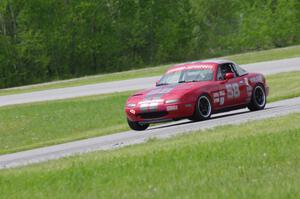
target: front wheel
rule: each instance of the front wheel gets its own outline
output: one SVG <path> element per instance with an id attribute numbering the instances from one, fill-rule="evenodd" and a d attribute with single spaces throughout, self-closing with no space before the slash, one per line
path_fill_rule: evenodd
<path id="1" fill-rule="evenodd" d="M 194 121 L 199 121 L 206 120 L 210 118 L 212 113 L 212 105 L 210 100 L 208 96 L 206 95 L 201 95 L 198 99 L 198 101 L 197 101 L 194 114 L 190 119 Z"/>
<path id="2" fill-rule="evenodd" d="M 266 105 L 266 96 L 264 87 L 261 85 L 257 85 L 253 90 L 252 97 L 250 102 L 248 106 L 248 107 L 251 111 L 255 111 L 264 109 Z"/>
<path id="3" fill-rule="evenodd" d="M 142 123 L 132 121 L 127 118 L 127 122 L 129 126 L 132 130 L 138 131 L 142 131 L 147 129 L 149 126 L 149 124 L 140 124 Z"/>

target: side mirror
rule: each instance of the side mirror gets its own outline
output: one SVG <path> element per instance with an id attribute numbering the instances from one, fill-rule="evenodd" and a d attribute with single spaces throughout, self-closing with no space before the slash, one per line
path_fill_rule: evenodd
<path id="1" fill-rule="evenodd" d="M 225 78 L 227 80 L 234 78 L 234 73 L 226 73 Z"/>

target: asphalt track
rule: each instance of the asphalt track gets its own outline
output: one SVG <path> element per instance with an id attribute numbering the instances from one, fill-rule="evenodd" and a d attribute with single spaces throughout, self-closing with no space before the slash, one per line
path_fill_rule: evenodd
<path id="1" fill-rule="evenodd" d="M 68 156 L 100 150 L 109 150 L 126 146 L 145 142 L 152 138 L 166 138 L 180 134 L 190 133 L 194 131 L 203 130 L 219 126 L 231 124 L 238 124 L 254 120 L 258 120 L 285 115 L 296 112 L 300 112 L 300 98 L 295 98 L 274 103 L 268 104 L 265 110 L 258 112 L 250 112 L 246 109 L 220 114 L 214 115 L 211 120 L 200 122 L 191 122 L 186 120 L 164 124 L 150 128 L 146 131 L 142 132 L 129 131 L 106 136 L 98 137 L 47 147 L 9 154 L 0 156 L 0 169 L 17 167 L 57 159 Z M 150 78 L 144 78 L 122 81 L 68 88 L 48 90 L 44 91 L 0 97 L 0 106 L 61 99 L 100 94 L 125 91 L 143 89 L 151 86 L 160 77 L 152 77 Z M 281 72 L 294 71 L 300 70 L 300 58 L 282 60 L 243 65 L 243 67 L 249 71 L 260 72 L 267 75 Z"/>
<path id="2" fill-rule="evenodd" d="M 47 90 L 29 93 L 11 95 L 7 96 L 0 96 L 0 107 L 3 106 L 19 104 L 37 102 L 55 100 L 72 98 L 79 97 L 117 92 L 121 92 L 125 91 L 136 90 L 148 88 L 154 86 L 155 82 L 161 77 L 155 76 L 157 77 L 141 78 L 112 82 L 87 85 L 81 86 Z M 241 66 L 250 72 L 259 72 L 267 75 L 281 72 L 294 71 L 300 71 L 300 56 L 299 58 L 295 58 L 272 61 L 243 65 Z"/>
<path id="3" fill-rule="evenodd" d="M 68 156 L 101 150 L 110 150 L 130 145 L 142 143 L 152 138 L 157 138 L 161 139 L 166 138 L 180 134 L 190 133 L 194 131 L 203 130 L 224 125 L 245 123 L 249 121 L 258 120 L 274 117 L 286 115 L 291 113 L 300 112 L 300 98 L 291 99 L 268 104 L 267 105 L 266 109 L 258 112 L 249 112 L 248 109 L 243 109 L 236 111 L 229 112 L 221 114 L 213 115 L 212 119 L 200 122 L 192 122 L 185 120 L 174 122 L 152 127 L 145 131 L 141 132 L 130 131 L 121 133 L 78 141 L 42 148 L 10 154 L 0 156 L 0 169 L 17 167 L 57 159 Z"/>

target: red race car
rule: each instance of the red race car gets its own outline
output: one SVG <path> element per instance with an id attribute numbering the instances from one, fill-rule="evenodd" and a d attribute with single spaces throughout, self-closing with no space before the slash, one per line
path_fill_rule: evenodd
<path id="1" fill-rule="evenodd" d="M 211 114 L 233 110 L 247 107 L 252 111 L 264 109 L 269 88 L 263 75 L 256 73 L 249 73 L 231 61 L 223 60 L 209 60 L 207 61 L 200 61 L 185 63 L 173 66 L 166 73 L 157 83 L 155 88 L 145 90 L 136 93 L 128 98 L 125 109 L 128 123 L 131 129 L 140 131 L 148 128 L 151 123 L 155 123 L 183 119 L 187 118 L 194 121 L 199 121 L 209 119 Z"/>

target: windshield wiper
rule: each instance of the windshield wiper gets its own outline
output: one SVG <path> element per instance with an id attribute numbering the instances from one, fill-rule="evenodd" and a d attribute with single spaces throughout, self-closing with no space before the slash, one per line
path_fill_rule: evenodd
<path id="1" fill-rule="evenodd" d="M 186 83 L 195 82 L 199 82 L 199 80 L 192 80 L 190 81 L 182 80 L 177 83 Z"/>
<path id="2" fill-rule="evenodd" d="M 159 84 L 155 85 L 157 86 L 161 86 L 168 85 L 168 83 L 161 83 Z"/>

